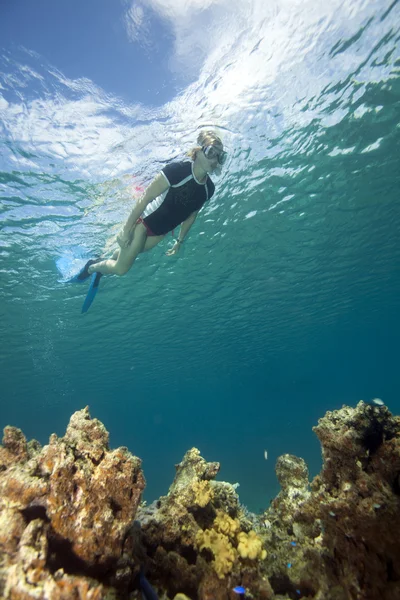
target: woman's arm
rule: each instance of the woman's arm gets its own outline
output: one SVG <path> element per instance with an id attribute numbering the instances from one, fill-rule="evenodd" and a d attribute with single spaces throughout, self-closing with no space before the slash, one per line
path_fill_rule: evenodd
<path id="1" fill-rule="evenodd" d="M 137 220 L 150 202 L 168 190 L 169 185 L 165 177 L 162 173 L 159 173 L 153 180 L 146 189 L 143 195 L 138 200 L 130 214 L 123 228 L 121 233 L 118 237 L 118 242 L 121 247 L 125 247 L 129 245 L 132 233 Z"/>
<path id="2" fill-rule="evenodd" d="M 183 241 L 197 217 L 199 211 L 195 211 L 181 224 L 180 231 L 178 238 L 178 243 Z"/>
<path id="3" fill-rule="evenodd" d="M 191 227 L 195 221 L 199 211 L 195 211 L 181 224 L 179 236 L 174 245 L 171 249 L 166 252 L 167 255 L 172 255 L 177 253 L 184 239 L 188 233 Z"/>

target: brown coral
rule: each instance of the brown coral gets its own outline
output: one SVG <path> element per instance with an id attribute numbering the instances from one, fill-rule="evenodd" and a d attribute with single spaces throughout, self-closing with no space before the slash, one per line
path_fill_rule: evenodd
<path id="1" fill-rule="evenodd" d="M 144 480 L 140 467 L 140 460 L 132 456 L 124 447 L 110 452 L 108 445 L 108 434 L 101 422 L 91 419 L 87 408 L 72 415 L 65 438 L 51 437 L 49 445 L 40 450 L 37 444 L 28 444 L 20 431 L 14 428 L 6 428 L 0 455 L 2 470 L 0 477 L 0 549 L 4 563 L 8 565 L 6 581 L 0 582 L 6 589 L 5 598 L 13 599 L 37 597 L 37 587 L 45 586 L 51 599 L 72 597 L 71 589 L 85 589 L 84 598 L 101 598 L 99 584 L 88 584 L 85 577 L 92 574 L 106 582 L 105 572 L 116 573 L 123 553 L 126 536 L 131 526 L 144 486 Z M 72 579 L 64 573 L 56 579 L 52 573 L 61 567 L 71 571 Z M 77 572 L 83 575 L 82 581 L 76 576 Z M 132 560 L 130 579 L 133 575 Z"/>
<path id="2" fill-rule="evenodd" d="M 386 407 L 372 407 L 360 402 L 356 408 L 344 407 L 340 410 L 327 413 L 314 429 L 321 442 L 324 461 L 322 471 L 312 482 L 310 491 L 307 485 L 305 467 L 293 460 L 293 488 L 290 476 L 285 479 L 282 491 L 265 514 L 265 519 L 269 526 L 270 552 L 276 559 L 266 561 L 266 569 L 274 590 L 294 595 L 296 589 L 316 600 L 331 598 L 337 600 L 359 599 L 372 600 L 390 600 L 400 596 L 400 552 L 397 533 L 400 526 L 400 491 L 396 483 L 400 468 L 400 419 L 391 415 Z"/>

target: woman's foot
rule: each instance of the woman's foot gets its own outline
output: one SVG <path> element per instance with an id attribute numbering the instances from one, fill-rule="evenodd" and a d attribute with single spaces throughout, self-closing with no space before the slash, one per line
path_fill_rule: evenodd
<path id="1" fill-rule="evenodd" d="M 103 259 L 99 258 L 95 258 L 97 259 L 90 259 L 79 272 L 72 280 L 72 281 L 80 283 L 83 282 L 90 277 L 92 271 L 90 271 L 90 267 L 94 264 L 99 262 Z"/>

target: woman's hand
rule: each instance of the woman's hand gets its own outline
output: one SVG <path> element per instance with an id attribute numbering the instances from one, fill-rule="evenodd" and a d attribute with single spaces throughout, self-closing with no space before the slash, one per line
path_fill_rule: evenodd
<path id="1" fill-rule="evenodd" d="M 171 256 L 177 254 L 178 250 L 179 251 L 181 244 L 180 242 L 176 241 L 173 247 L 169 249 L 166 253 L 167 256 Z"/>
<path id="2" fill-rule="evenodd" d="M 132 236 L 123 230 L 118 234 L 117 238 L 117 242 L 121 249 L 125 249 L 126 248 L 130 245 L 132 237 Z"/>

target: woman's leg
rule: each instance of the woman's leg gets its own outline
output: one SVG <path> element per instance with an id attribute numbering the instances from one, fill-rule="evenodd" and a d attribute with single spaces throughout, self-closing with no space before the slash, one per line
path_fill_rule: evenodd
<path id="1" fill-rule="evenodd" d="M 165 235 L 160 235 L 162 236 L 147 236 L 144 249 L 141 251 L 144 252 L 150 250 L 155 247 L 158 243 L 164 239 Z M 116 249 L 113 254 L 111 258 L 111 259 L 116 261 L 118 258 L 120 251 L 119 249 Z"/>
<path id="2" fill-rule="evenodd" d="M 98 262 L 90 266 L 88 270 L 89 274 L 94 272 L 98 272 L 104 275 L 110 274 L 123 275 L 127 273 L 140 252 L 142 252 L 146 244 L 147 232 L 143 224 L 139 223 L 134 228 L 131 242 L 127 248 L 121 248 L 118 253 L 119 254 L 114 253 L 112 258 Z"/>
<path id="3" fill-rule="evenodd" d="M 147 229 L 140 223 L 135 226 L 131 243 L 128 248 L 118 249 L 115 251 L 110 259 L 99 262 L 89 267 L 89 273 L 98 272 L 105 274 L 112 274 L 123 275 L 130 269 L 134 261 L 137 257 L 139 253 L 149 250 L 156 246 L 165 236 L 147 236 Z M 143 233 L 144 235 L 144 244 L 143 241 Z"/>
<path id="4" fill-rule="evenodd" d="M 152 249 L 153 248 L 160 242 L 164 239 L 165 235 L 160 235 L 162 236 L 148 236 L 146 240 L 145 246 L 142 252 L 145 252 Z"/>

